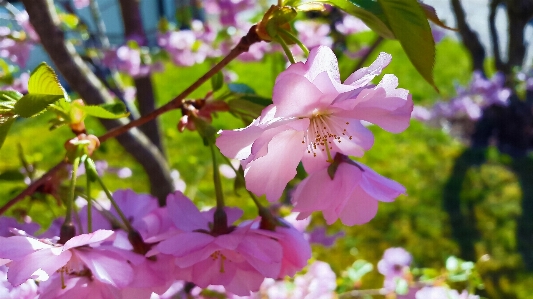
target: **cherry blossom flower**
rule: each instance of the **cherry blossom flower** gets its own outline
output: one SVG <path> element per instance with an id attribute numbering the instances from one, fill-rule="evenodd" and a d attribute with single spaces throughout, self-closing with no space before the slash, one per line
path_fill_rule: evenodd
<path id="1" fill-rule="evenodd" d="M 456 290 L 450 289 L 440 286 L 428 286 L 424 287 L 416 293 L 416 299 L 479 299 L 480 297 L 476 295 L 472 295 L 465 291 L 460 293 Z"/>
<path id="2" fill-rule="evenodd" d="M 394 75 L 385 75 L 377 86 L 370 84 L 373 78 L 381 73 L 382 69 L 389 63 L 391 58 L 389 54 L 382 53 L 371 66 L 356 71 L 345 82 L 341 83 L 336 58 L 331 49 L 325 46 L 312 49 L 307 62 L 293 64 L 278 76 L 273 93 L 273 104 L 264 109 L 261 116 L 245 128 L 232 131 L 222 131 L 216 143 L 224 155 L 242 160 L 246 181 L 247 189 L 259 195 L 266 194 L 268 201 L 275 201 L 280 197 L 286 185 L 296 174 L 296 166 L 302 161 L 307 172 L 312 172 L 323 167 L 338 152 L 346 155 L 361 156 L 373 145 L 373 135 L 360 121 L 364 120 L 376 124 L 388 131 L 395 133 L 405 130 L 408 126 L 413 104 L 408 91 L 397 87 L 398 81 Z"/>
<path id="3" fill-rule="evenodd" d="M 183 232 L 162 241 L 156 246 L 156 250 L 164 254 L 174 255 L 177 267 L 177 278 L 192 282 L 202 288 L 206 288 L 210 285 L 223 285 L 228 291 L 241 296 L 249 295 L 250 291 L 257 291 L 265 277 L 277 278 L 280 272 L 282 253 L 282 248 L 277 241 L 262 234 L 257 233 L 251 228 L 251 224 L 241 227 L 229 227 L 227 233 L 219 234 L 213 233 L 211 229 L 214 211 L 208 212 L 200 212 L 193 203 L 180 192 L 176 192 L 167 198 L 167 205 L 175 226 Z M 241 210 L 225 208 L 229 225 L 242 215 Z"/>
<path id="4" fill-rule="evenodd" d="M 86 277 L 90 279 L 95 279 L 115 287 L 124 287 L 130 283 L 133 276 L 132 269 L 122 255 L 116 251 L 97 247 L 100 243 L 112 235 L 114 231 L 99 230 L 93 233 L 75 236 L 64 244 L 55 244 L 43 239 L 38 240 L 30 237 L 18 236 L 6 238 L 0 237 L 0 258 L 10 259 L 8 275 L 8 280 L 13 286 L 17 286 L 29 279 L 34 277 L 38 270 L 42 271 L 51 276 L 58 273 L 73 275 L 77 277 Z"/>
<path id="5" fill-rule="evenodd" d="M 37 298 L 38 294 L 38 288 L 34 280 L 28 280 L 18 286 L 14 287 L 8 282 L 7 277 L 7 267 L 3 266 L 0 266 L 0 298 L 5 299 L 32 299 Z"/>
<path id="6" fill-rule="evenodd" d="M 403 277 L 405 273 L 406 269 L 408 269 L 412 261 L 412 255 L 404 249 L 400 247 L 386 249 L 383 255 L 383 257 L 378 263 L 378 272 L 385 276 L 384 287 L 391 291 L 395 290 L 396 286 L 396 280 Z"/>
<path id="7" fill-rule="evenodd" d="M 332 180 L 327 167 L 319 171 L 314 172 L 301 182 L 293 193 L 292 200 L 294 207 L 293 211 L 300 212 L 298 219 L 307 218 L 313 211 L 321 211 L 328 224 L 333 224 L 339 217 L 342 223 L 349 226 L 368 222 L 376 215 L 378 208 L 378 201 L 390 202 L 401 194 L 405 194 L 405 188 L 398 183 L 382 176 L 375 172 L 366 165 L 348 160 L 339 164 Z"/>

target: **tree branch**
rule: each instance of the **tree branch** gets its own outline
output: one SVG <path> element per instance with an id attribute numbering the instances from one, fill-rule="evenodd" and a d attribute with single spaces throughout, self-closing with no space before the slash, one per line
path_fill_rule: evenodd
<path id="1" fill-rule="evenodd" d="M 119 1 L 121 12 L 122 20 L 124 28 L 124 34 L 125 40 L 134 40 L 141 46 L 145 46 L 148 44 L 148 40 L 144 30 L 139 6 L 141 1 L 137 0 L 121 0 Z M 150 75 L 134 78 L 134 83 L 136 90 L 136 95 L 139 106 L 139 110 L 141 117 L 151 112 L 155 109 L 155 100 L 152 81 Z M 157 120 L 154 119 L 138 127 L 163 154 L 164 152 L 159 125 Z"/>
<path id="2" fill-rule="evenodd" d="M 484 69 L 483 67 L 485 56 L 485 50 L 479 40 L 476 32 L 472 31 L 466 22 L 466 18 L 465 13 L 459 0 L 451 0 L 452 8 L 455 16 L 458 29 L 463 43 L 469 51 L 472 58 L 473 66 L 473 70 L 478 70 L 484 73 Z"/>
<path id="3" fill-rule="evenodd" d="M 489 25 L 490 34 L 492 46 L 496 69 L 506 73 L 508 72 L 504 71 L 507 67 L 501 59 L 499 41 L 498 34 L 496 28 L 495 22 L 496 12 L 498 7 L 502 2 L 502 0 L 492 0 L 490 4 Z"/>
<path id="4" fill-rule="evenodd" d="M 225 67 L 231 61 L 241 54 L 248 51 L 249 47 L 253 44 L 261 41 L 256 32 L 256 24 L 250 28 L 249 31 L 230 52 L 227 56 L 185 90 L 169 102 L 151 113 L 127 124 L 112 130 L 99 137 L 100 142 L 103 142 L 109 139 L 120 135 L 135 127 L 140 125 L 168 111 L 179 108 L 186 96 L 196 89 Z M 4 213 L 7 209 L 25 197 L 34 193 L 39 187 L 56 173 L 65 162 L 61 162 L 61 163 L 52 168 L 36 181 L 31 184 L 17 196 L 9 201 L 4 207 L 0 208 L 0 215 Z M 23 0 L 26 1 L 35 1 L 33 0 Z"/>
<path id="5" fill-rule="evenodd" d="M 72 44 L 64 39 L 64 33 L 59 27 L 59 20 L 52 0 L 22 0 L 30 17 L 31 23 L 41 38 L 42 45 L 58 69 L 66 79 L 71 87 L 85 100 L 91 104 L 97 104 L 113 102 L 113 98 L 94 74 L 83 61 Z M 168 165 L 158 149 L 138 130 L 133 130 L 127 134 L 116 138 L 124 147 L 142 166 L 149 175 L 151 193 L 163 203 L 167 195 L 175 190 L 169 172 Z M 102 124 L 109 130 L 126 124 L 126 120 L 101 120 Z"/>

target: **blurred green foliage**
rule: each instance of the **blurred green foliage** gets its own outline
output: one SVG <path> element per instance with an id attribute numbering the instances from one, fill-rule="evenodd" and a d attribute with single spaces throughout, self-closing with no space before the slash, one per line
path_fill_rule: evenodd
<path id="1" fill-rule="evenodd" d="M 346 227 L 338 223 L 326 229 L 332 233 L 343 230 L 347 234 L 330 249 L 319 246 L 314 247 L 314 258 L 329 262 L 338 275 L 358 259 L 364 259 L 375 265 L 386 248 L 403 246 L 414 255 L 415 266 L 441 268 L 449 255 L 459 255 L 457 243 L 451 238 L 449 219 L 442 207 L 442 191 L 456 159 L 465 147 L 442 131 L 428 127 L 414 120 L 411 126 L 402 134 L 392 134 L 374 126 L 370 127 L 375 135 L 375 146 L 359 161 L 366 164 L 382 175 L 402 183 L 407 189 L 408 196 L 400 196 L 394 203 L 380 203 L 378 214 L 370 223 L 360 226 Z M 528 298 L 527 285 L 533 285 L 533 275 L 520 272 L 520 257 L 516 254 L 515 219 L 520 213 L 521 192 L 515 177 L 506 167 L 496 152 L 486 164 L 470 169 L 462 188 L 461 199 L 463 203 L 473 202 L 475 206 L 476 227 L 483 237 L 475 244 L 478 257 L 484 257 L 478 264 L 481 274 L 490 273 L 484 277 L 488 293 L 505 294 L 511 298 Z M 470 63 L 464 49 L 456 42 L 447 38 L 437 45 L 437 59 L 435 65 L 435 81 L 442 94 L 438 94 L 422 78 L 410 63 L 398 42 L 386 41 L 372 54 L 368 63 L 382 50 L 392 54 L 393 60 L 384 72 L 394 74 L 399 78 L 400 86 L 411 91 L 415 103 L 428 105 L 441 98 L 447 99 L 455 94 L 454 84 L 466 84 L 470 79 Z M 178 110 L 164 114 L 160 119 L 166 152 L 170 167 L 177 170 L 187 185 L 185 193 L 203 207 L 215 205 L 211 164 L 209 152 L 196 132 L 179 133 L 176 127 L 181 114 Z M 66 127 L 49 132 L 47 121 L 54 115 L 45 113 L 34 118 L 16 121 L 0 153 L 0 173 L 22 167 L 18 157 L 17 144 L 21 145 L 28 162 L 35 163 L 39 171 L 45 171 L 64 158 L 63 143 L 73 135 Z M 122 179 L 107 173 L 103 178 L 109 189 L 131 188 L 138 192 L 148 192 L 147 178 L 141 169 L 113 139 L 104 143 L 94 156 L 94 160 L 106 160 L 111 167 L 130 167 L 134 173 L 131 178 Z M 261 96 L 270 97 L 275 77 L 285 67 L 282 57 L 276 54 L 265 58 L 262 62 L 245 63 L 233 62 L 228 68 L 239 75 L 238 82 L 247 84 Z M 167 64 L 164 73 L 156 73 L 153 77 L 158 105 L 166 103 L 209 69 L 210 62 L 184 69 Z M 26 198 L 18 207 L 8 211 L 10 215 L 30 214 L 34 220 L 45 226 L 64 211 L 51 196 L 33 199 Z M 243 191 L 238 196 L 233 190 L 233 180 L 222 178 L 227 205 L 237 205 L 245 209 L 245 217 L 253 218 L 257 216 L 253 203 Z M 5 203 L 25 186 L 22 182 L 0 181 L 0 204 Z M 219 114 L 212 124 L 218 129 L 232 129 L 246 125 L 227 114 Z M 374 270 L 363 277 L 362 288 L 381 287 L 383 278 Z M 341 78 L 347 78 L 357 63 L 344 56 L 340 60 Z M 350 44 L 368 45 L 375 37 L 372 33 L 364 33 L 351 38 Z M 86 123 L 89 133 L 100 135 L 104 130 L 94 119 L 88 118 Z M 192 94 L 190 98 L 202 98 L 212 88 L 209 81 Z M 322 217 L 318 214 L 313 217 L 313 225 L 324 225 Z"/>

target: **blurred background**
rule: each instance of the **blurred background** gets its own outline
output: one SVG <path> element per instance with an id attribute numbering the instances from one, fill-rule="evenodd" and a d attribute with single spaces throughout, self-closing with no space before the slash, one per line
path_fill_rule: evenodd
<path id="1" fill-rule="evenodd" d="M 533 129 L 533 49 L 533 3 L 529 0 L 505 0 L 429 1 L 425 4 L 433 6 L 442 21 L 457 31 L 434 27 L 437 51 L 434 67 L 434 77 L 439 93 L 426 83 L 412 65 L 398 42 L 379 38 L 375 33 L 361 26 L 348 32 L 345 16 L 335 9 L 307 15 L 315 29 L 305 29 L 306 22 L 294 26 L 308 48 L 322 43 L 331 45 L 338 55 L 342 80 L 361 66 L 368 66 L 381 51 L 392 54 L 392 63 L 384 70 L 399 77 L 400 86 L 411 91 L 416 106 L 411 126 L 402 134 L 391 134 L 375 126 L 370 127 L 376 138 L 374 147 L 359 160 L 383 175 L 399 182 L 406 187 L 408 195 L 399 197 L 394 203 L 380 203 L 378 215 L 366 225 L 350 227 L 338 223 L 325 229 L 328 235 L 344 235 L 328 246 L 314 246 L 314 258 L 328 262 L 339 277 L 358 258 L 375 264 L 388 247 L 403 247 L 413 255 L 415 265 L 441 268 L 450 254 L 475 263 L 486 288 L 478 292 L 487 298 L 532 298 L 533 271 L 533 159 L 531 152 Z M 61 160 L 64 154 L 63 142 L 72 134 L 67 126 L 49 132 L 50 113 L 15 122 L 0 153 L 0 206 L 19 193 L 31 179 L 36 178 Z M 164 17 L 178 29 L 186 30 L 181 12 L 200 8 L 201 14 L 192 18 L 208 24 L 214 16 L 207 8 L 194 1 L 166 1 L 144 0 L 139 3 L 147 42 L 140 44 L 163 67 L 150 75 L 156 107 L 168 102 L 209 69 L 217 58 L 209 57 L 190 66 L 180 65 L 156 51 L 158 35 L 164 31 L 160 18 Z M 209 152 L 196 132 L 179 132 L 176 127 L 181 115 L 180 111 L 172 111 L 159 118 L 161 143 L 173 186 L 204 207 L 215 205 Z M 103 179 L 112 189 L 131 188 L 138 192 L 151 192 L 149 173 L 113 139 L 102 144 L 93 159 L 101 161 L 107 172 Z M 245 84 L 252 92 L 265 99 L 271 98 L 274 79 L 285 67 L 286 63 L 281 51 L 269 50 L 258 58 L 232 62 L 228 67 L 227 82 Z M 57 199 L 45 190 L 28 198 L 7 213 L 18 218 L 29 216 L 46 227 L 62 210 Z M 121 21 L 118 0 L 97 0 L 110 44 L 108 49 L 116 49 L 130 40 Z M 255 207 L 243 191 L 235 192 L 232 178 L 224 178 L 224 188 L 228 204 L 244 207 L 247 217 L 255 217 Z M 97 23 L 88 6 L 78 9 L 69 1 L 55 1 L 64 12 L 73 14 L 86 25 L 85 32 L 96 35 Z M 13 75 L 32 69 L 42 61 L 51 61 L 39 45 L 34 45 L 25 66 L 18 66 Z M 248 124 L 228 114 L 219 113 L 212 123 L 218 129 L 234 129 Z M 383 277 L 374 270 L 364 277 L 358 288 L 381 288 Z M 80 37 L 75 25 L 70 37 L 82 51 L 102 45 Z M 88 133 L 99 135 L 107 130 L 97 121 L 89 118 L 86 122 Z M 123 88 L 136 87 L 136 77 L 121 71 L 120 78 Z M 4 0 L 3 26 L 17 28 Z M 188 98 L 202 100 L 211 89 L 211 85 L 205 84 Z M 312 217 L 312 228 L 326 225 L 318 213 Z M 27 172 L 28 167 L 32 169 L 32 178 L 14 174 Z M 227 29 L 225 33 L 238 36 L 239 28 Z M 11 1 L 16 9 L 23 10 L 23 4 Z M 245 16 L 252 20 L 257 19 L 252 10 Z M 268 4 L 258 1 L 258 10 Z M 288 214 L 289 208 L 282 208 L 281 213 Z"/>

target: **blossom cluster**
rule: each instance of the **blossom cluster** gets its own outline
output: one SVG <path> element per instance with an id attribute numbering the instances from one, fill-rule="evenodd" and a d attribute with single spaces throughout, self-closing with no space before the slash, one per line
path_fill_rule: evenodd
<path id="1" fill-rule="evenodd" d="M 331 224 L 339 219 L 346 225 L 366 223 L 375 216 L 379 201 L 390 201 L 406 191 L 403 186 L 376 173 L 368 167 L 352 160 L 348 156 L 360 157 L 373 146 L 373 134 L 361 121 L 373 123 L 390 132 L 397 133 L 408 128 L 413 103 L 407 90 L 398 88 L 398 79 L 393 75 L 386 74 L 376 86 L 370 83 L 392 59 L 389 54 L 381 53 L 374 63 L 357 71 L 341 83 L 336 57 L 330 48 L 321 46 L 312 49 L 307 61 L 293 64 L 278 76 L 273 93 L 273 104 L 265 108 L 260 117 L 256 119 L 246 128 L 230 131 L 222 131 L 216 142 L 223 155 L 241 160 L 246 182 L 246 188 L 257 195 L 264 195 L 272 203 L 280 198 L 289 181 L 295 177 L 297 165 L 301 162 L 309 175 L 292 193 L 293 210 L 299 213 L 298 219 L 307 218 L 313 211 L 322 211 L 327 223 Z"/>
<path id="2" fill-rule="evenodd" d="M 242 216 L 242 210 L 236 208 L 212 209 L 202 212 L 186 197 L 178 191 L 168 196 L 166 207 L 158 207 L 157 200 L 149 195 L 139 195 L 130 190 L 120 190 L 113 193 L 113 198 L 135 230 L 127 232 L 121 228 L 118 211 L 102 203 L 96 207 L 83 206 L 78 212 L 79 224 L 76 231 L 83 232 L 62 244 L 58 242 L 60 232 L 56 224 L 38 238 L 31 235 L 39 228 L 32 224 L 21 224 L 7 220 L 6 227 L 11 227 L 10 234 L 2 232 L 0 254 L 1 272 L 5 274 L 7 266 L 7 281 L 3 280 L 4 288 L 0 291 L 10 294 L 8 298 L 61 298 L 72 298 L 73 294 L 78 298 L 147 298 L 163 294 L 177 283 L 192 283 L 202 289 L 211 286 L 222 286 L 226 292 L 240 296 L 250 295 L 250 291 L 258 291 L 265 278 L 282 279 L 286 276 L 292 276 L 306 265 L 311 255 L 310 245 L 301 232 L 285 221 L 270 229 L 262 228 L 262 219 L 241 222 L 238 226 L 232 224 Z M 90 208 L 92 215 L 90 222 L 87 213 Z M 28 293 L 27 297 L 17 297 L 24 292 Z"/>
<path id="3" fill-rule="evenodd" d="M 448 132 L 455 136 L 464 137 L 470 133 L 473 127 L 474 122 L 481 118 L 483 111 L 489 107 L 496 106 L 504 107 L 508 105 L 509 99 L 511 92 L 509 88 L 505 87 L 505 76 L 501 73 L 496 73 L 490 80 L 486 78 L 479 71 L 475 71 L 471 82 L 468 87 L 457 87 L 457 96 L 446 102 L 438 101 L 430 109 L 420 106 L 415 106 L 412 117 L 416 119 L 430 124 L 431 125 L 441 127 Z"/>

